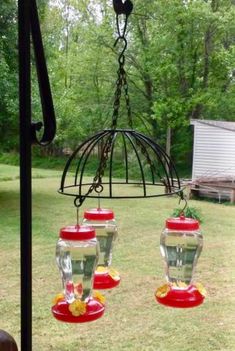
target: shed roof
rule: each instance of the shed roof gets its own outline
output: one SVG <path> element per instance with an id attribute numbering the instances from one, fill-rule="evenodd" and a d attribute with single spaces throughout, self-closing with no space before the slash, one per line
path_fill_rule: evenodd
<path id="1" fill-rule="evenodd" d="M 191 122 L 192 125 L 196 125 L 194 124 L 199 123 L 209 125 L 214 127 L 218 127 L 219 128 L 228 130 L 233 131 L 235 132 L 235 122 L 227 121 L 209 120 L 198 120 L 192 119 Z"/>

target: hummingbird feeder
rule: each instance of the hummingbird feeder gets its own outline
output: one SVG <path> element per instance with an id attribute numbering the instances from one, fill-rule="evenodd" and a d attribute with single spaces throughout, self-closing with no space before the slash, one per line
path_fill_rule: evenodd
<path id="1" fill-rule="evenodd" d="M 104 312 L 104 298 L 100 293 L 96 292 L 92 294 L 93 279 L 95 270 L 99 259 L 99 245 L 96 237 L 94 228 L 86 226 L 68 226 L 60 230 L 60 238 L 57 243 L 56 250 L 56 260 L 61 276 L 64 290 L 62 294 L 58 294 L 55 298 L 52 310 L 54 317 L 60 321 L 72 323 L 81 323 L 95 320 L 101 317 Z"/>
<path id="2" fill-rule="evenodd" d="M 85 211 L 84 214 L 83 225 L 92 226 L 95 230 L 97 239 L 100 245 L 100 253 L 99 258 L 98 265 L 95 272 L 94 281 L 93 285 L 94 289 L 111 289 L 119 285 L 120 281 L 120 277 L 118 272 L 111 267 L 112 256 L 112 252 L 113 244 L 117 237 L 117 227 L 113 211 L 108 209 L 96 208 L 98 209 L 90 209 Z"/>
<path id="3" fill-rule="evenodd" d="M 160 242 L 160 250 L 165 262 L 167 284 L 166 284 L 156 290 L 156 298 L 159 303 L 167 306 L 183 308 L 194 307 L 200 305 L 204 300 L 206 292 L 201 283 L 193 283 L 193 276 L 197 262 L 202 250 L 203 244 L 203 237 L 200 230 L 198 221 L 191 218 L 185 218 L 183 214 L 178 218 L 169 218 L 166 222 L 166 226 L 161 235 Z"/>

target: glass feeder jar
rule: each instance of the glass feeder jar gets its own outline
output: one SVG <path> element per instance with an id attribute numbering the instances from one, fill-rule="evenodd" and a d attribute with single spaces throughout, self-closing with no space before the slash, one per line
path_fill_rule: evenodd
<path id="1" fill-rule="evenodd" d="M 169 218 L 166 222 L 166 226 L 161 235 L 160 242 L 160 250 L 165 262 L 167 284 L 157 289 L 156 294 L 157 301 L 162 304 L 173 307 L 193 307 L 199 305 L 203 302 L 205 295 L 205 290 L 200 283 L 195 284 L 193 281 L 193 276 L 197 262 L 202 250 L 203 244 L 203 237 L 200 230 L 198 221 L 191 218 L 185 218 L 183 215 L 178 218 Z"/>
<path id="2" fill-rule="evenodd" d="M 60 237 L 56 246 L 56 260 L 61 276 L 64 290 L 62 294 L 58 294 L 55 299 L 54 304 L 52 308 L 52 312 L 55 318 L 61 321 L 75 323 L 79 323 L 91 321 L 100 318 L 104 312 L 104 299 L 101 294 L 98 293 L 92 294 L 92 290 L 94 274 L 99 258 L 99 244 L 97 240 L 94 228 L 86 226 L 78 226 L 68 226 L 60 230 Z"/>
<path id="3" fill-rule="evenodd" d="M 94 277 L 94 283 L 93 287 L 96 289 L 111 289 L 119 285 L 120 281 L 120 276 L 118 272 L 112 268 L 111 268 L 113 244 L 117 237 L 117 226 L 113 211 L 109 209 L 104 209 L 98 208 L 96 209 L 90 209 L 86 210 L 84 214 L 83 225 L 91 226 L 95 229 L 97 238 L 99 242 L 100 248 L 100 252 L 98 264 Z"/>

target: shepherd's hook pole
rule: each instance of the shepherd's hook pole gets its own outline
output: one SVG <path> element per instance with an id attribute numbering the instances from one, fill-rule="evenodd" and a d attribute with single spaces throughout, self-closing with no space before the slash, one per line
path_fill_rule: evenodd
<path id="1" fill-rule="evenodd" d="M 21 351 L 32 351 L 32 197 L 31 174 L 31 90 L 30 67 L 30 0 L 18 0 L 18 4 L 19 56 L 19 78 L 20 130 L 20 244 L 21 266 Z"/>
<path id="2" fill-rule="evenodd" d="M 32 154 L 31 147 L 33 143 L 42 146 L 47 146 L 53 141 L 56 131 L 56 121 L 45 55 L 43 45 L 39 19 L 36 0 L 18 0 L 19 62 L 19 92 L 20 122 L 20 231 L 21 279 L 21 351 L 32 351 L 32 173 Z M 30 34 L 32 34 L 32 40 L 34 51 L 41 102 L 43 122 L 32 122 L 31 94 L 30 43 Z M 37 138 L 37 132 L 42 126 L 44 127 L 42 138 Z"/>

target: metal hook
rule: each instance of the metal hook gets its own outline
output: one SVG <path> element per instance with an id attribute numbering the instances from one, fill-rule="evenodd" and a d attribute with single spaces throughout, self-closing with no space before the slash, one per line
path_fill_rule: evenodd
<path id="1" fill-rule="evenodd" d="M 77 196 L 74 201 L 74 203 L 75 207 L 80 208 L 85 200 L 85 197 Z"/>
<path id="2" fill-rule="evenodd" d="M 124 26 L 122 30 L 121 32 L 121 30 L 119 21 L 120 15 L 116 15 L 116 23 L 118 35 L 117 41 L 116 39 L 114 46 L 115 47 L 119 39 L 124 39 L 125 37 L 126 32 L 127 28 L 128 21 L 128 17 L 126 15 L 125 18 Z"/>
<path id="3" fill-rule="evenodd" d="M 79 211 L 80 207 L 77 207 L 77 226 L 79 226 Z"/>
<path id="4" fill-rule="evenodd" d="M 101 178 L 98 184 L 97 182 L 97 184 L 96 184 L 94 189 L 97 194 L 98 194 L 102 193 L 104 188 L 102 184 L 100 184 L 100 183 L 102 180 Z"/>
<path id="5" fill-rule="evenodd" d="M 185 211 L 188 206 L 187 196 L 184 194 L 184 189 L 181 190 L 183 191 L 180 191 L 178 195 L 179 195 L 180 199 L 179 200 L 179 205 L 183 199 L 184 203 L 185 202 L 183 209 L 182 208 L 181 212 L 183 215 Z"/>
<path id="6" fill-rule="evenodd" d="M 82 205 L 85 199 L 85 197 L 83 197 L 77 196 L 74 201 L 74 204 L 77 210 L 77 226 L 79 226 L 79 212 L 80 208 Z"/>

